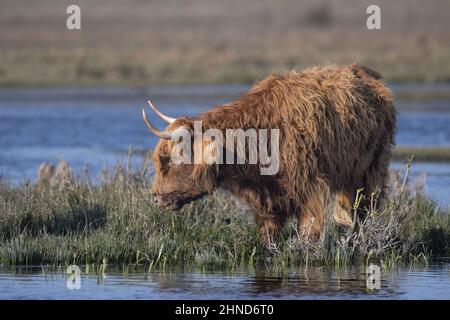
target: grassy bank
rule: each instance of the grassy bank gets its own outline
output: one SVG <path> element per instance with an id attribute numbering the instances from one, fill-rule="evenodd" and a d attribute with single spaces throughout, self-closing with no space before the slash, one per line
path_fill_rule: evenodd
<path id="1" fill-rule="evenodd" d="M 225 83 L 253 82 L 273 71 L 296 68 L 301 69 L 314 65 L 359 63 L 368 65 L 377 70 L 390 82 L 450 82 L 450 35 L 449 2 L 445 0 L 433 0 L 429 6 L 418 0 L 378 1 L 382 14 L 382 30 L 368 30 L 366 26 L 366 9 L 372 2 L 367 0 L 355 2 L 340 0 L 326 2 L 310 0 L 301 1 L 266 1 L 254 0 L 240 1 L 186 0 L 182 6 L 178 1 L 156 0 L 151 2 L 134 0 L 125 2 L 117 0 L 99 1 L 80 0 L 76 2 L 81 7 L 81 30 L 70 31 L 66 29 L 66 8 L 72 1 L 46 0 L 35 2 L 23 0 L 5 0 L 0 2 L 0 86 L 49 85 L 93 85 Z"/>
<path id="2" fill-rule="evenodd" d="M 325 236 L 317 243 L 303 243 L 298 240 L 293 221 L 289 224 L 278 238 L 271 252 L 259 243 L 251 215 L 220 195 L 193 203 L 176 213 L 161 210 L 154 205 L 149 194 L 149 176 L 146 170 L 132 171 L 123 166 L 118 166 L 96 178 L 86 174 L 71 184 L 53 188 L 28 184 L 13 187 L 4 183 L 0 184 L 0 263 L 8 265 L 31 264 L 63 265 L 72 263 L 79 264 L 101 264 L 104 260 L 113 265 L 132 267 L 140 264 L 150 269 L 163 268 L 233 269 L 268 264 L 277 270 L 308 264 L 336 266 L 353 263 L 373 261 L 389 266 L 405 262 L 423 262 L 433 256 L 449 256 L 450 214 L 440 209 L 429 199 L 419 193 L 406 193 L 402 180 L 398 182 L 380 211 L 371 210 L 365 219 L 357 220 L 353 228 L 342 230 L 328 221 Z"/>
<path id="3" fill-rule="evenodd" d="M 407 147 L 397 146 L 393 151 L 392 156 L 392 160 L 397 161 L 403 161 L 408 158 L 413 157 L 414 162 L 450 162 L 450 148 L 442 147 Z"/>

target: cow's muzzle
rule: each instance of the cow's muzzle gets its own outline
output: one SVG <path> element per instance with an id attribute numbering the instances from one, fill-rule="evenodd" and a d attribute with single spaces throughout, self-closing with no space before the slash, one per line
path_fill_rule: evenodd
<path id="1" fill-rule="evenodd" d="M 176 211 L 180 209 L 185 205 L 202 197 L 206 195 L 208 193 L 200 193 L 202 194 L 194 195 L 188 195 L 190 196 L 180 198 L 164 197 L 161 195 L 153 195 L 153 197 L 155 204 L 161 208 L 165 208 Z"/>

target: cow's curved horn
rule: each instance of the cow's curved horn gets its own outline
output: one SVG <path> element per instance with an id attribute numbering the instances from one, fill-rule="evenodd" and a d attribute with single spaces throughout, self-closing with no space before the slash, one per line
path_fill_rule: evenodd
<path id="1" fill-rule="evenodd" d="M 154 134 L 163 139 L 170 140 L 171 138 L 171 134 L 173 134 L 169 131 L 160 131 L 155 127 L 151 124 L 147 117 L 144 109 L 142 109 L 142 113 L 144 121 L 149 130 Z"/>
<path id="2" fill-rule="evenodd" d="M 169 124 L 170 124 L 177 120 L 178 119 L 170 117 L 166 115 L 165 115 L 154 106 L 150 100 L 148 100 L 148 103 L 149 105 L 157 115 L 161 117 L 163 120 Z"/>

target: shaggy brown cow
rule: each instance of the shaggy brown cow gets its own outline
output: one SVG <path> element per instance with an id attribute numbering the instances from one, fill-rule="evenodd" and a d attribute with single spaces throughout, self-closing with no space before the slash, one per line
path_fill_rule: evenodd
<path id="1" fill-rule="evenodd" d="M 155 178 L 152 190 L 156 202 L 161 206 L 167 206 L 177 209 L 205 194 L 210 194 L 218 187 L 225 189 L 248 203 L 253 210 L 259 228 L 260 238 L 267 243 L 272 241 L 273 237 L 291 215 L 298 217 L 298 231 L 303 238 L 320 237 L 324 224 L 328 205 L 334 202 L 334 217 L 339 224 L 351 224 L 349 212 L 355 200 L 357 190 L 363 188 L 363 193 L 368 197 L 377 190 L 382 193 L 386 185 L 391 148 L 393 144 L 396 124 L 396 114 L 391 93 L 375 71 L 356 65 L 337 67 L 311 68 L 300 73 L 294 72 L 270 76 L 256 84 L 238 100 L 215 107 L 194 118 L 173 119 L 165 116 L 150 104 L 153 109 L 170 124 L 165 132 L 160 132 L 149 122 L 144 113 L 144 120 L 151 131 L 162 138 L 157 145 L 153 157 Z M 181 127 L 192 129 L 194 120 L 202 120 L 204 129 L 215 128 L 224 131 L 228 128 L 278 128 L 280 132 L 280 160 L 278 174 L 261 176 L 258 165 L 202 164 L 172 164 L 170 155 L 175 142 L 168 139 L 170 132 Z"/>

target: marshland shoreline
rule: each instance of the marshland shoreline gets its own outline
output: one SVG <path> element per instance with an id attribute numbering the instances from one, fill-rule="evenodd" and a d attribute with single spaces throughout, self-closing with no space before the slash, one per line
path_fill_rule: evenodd
<path id="1" fill-rule="evenodd" d="M 326 224 L 326 230 L 319 242 L 310 243 L 299 240 L 295 231 L 294 221 L 287 225 L 277 239 L 273 247 L 267 248 L 258 241 L 257 231 L 251 214 L 220 194 L 194 202 L 175 213 L 156 207 L 149 192 L 150 176 L 145 164 L 138 171 L 119 165 L 96 177 L 86 174 L 65 185 L 54 186 L 26 183 L 13 187 L 4 182 L 0 183 L 0 264 L 12 266 L 19 265 L 114 265 L 128 270 L 137 267 L 149 270 L 160 269 L 235 270 L 265 266 L 277 272 L 282 272 L 294 267 L 313 265 L 335 267 L 376 262 L 384 268 L 390 268 L 404 264 L 426 264 L 435 257 L 450 257 L 449 245 L 450 233 L 450 209 L 442 209 L 420 192 L 406 188 L 407 180 L 401 177 L 392 183 L 388 200 L 384 201 L 380 210 L 370 209 L 365 217 L 356 219 L 352 228 L 342 229 L 331 221 Z"/>

